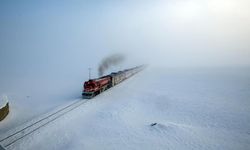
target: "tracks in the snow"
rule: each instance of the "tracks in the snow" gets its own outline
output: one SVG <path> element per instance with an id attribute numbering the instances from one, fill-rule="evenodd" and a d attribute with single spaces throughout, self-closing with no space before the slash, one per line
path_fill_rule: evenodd
<path id="1" fill-rule="evenodd" d="M 18 141 L 37 130 L 53 121 L 67 113 L 73 110 L 83 104 L 87 102 L 89 100 L 82 99 L 74 102 L 56 110 L 52 112 L 46 114 L 38 118 L 34 119 L 27 123 L 5 134 L 0 140 L 0 145 L 5 148 L 7 148 L 14 144 L 14 143 Z"/>

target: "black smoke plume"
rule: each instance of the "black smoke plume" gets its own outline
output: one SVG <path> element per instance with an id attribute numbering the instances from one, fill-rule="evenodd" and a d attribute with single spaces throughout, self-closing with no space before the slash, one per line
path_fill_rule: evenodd
<path id="1" fill-rule="evenodd" d="M 112 66 L 118 65 L 120 63 L 124 61 L 125 57 L 125 56 L 120 54 L 116 54 L 114 55 L 109 56 L 105 58 L 104 58 L 99 66 L 98 71 L 99 76 L 102 76 L 105 72 L 107 70 Z"/>

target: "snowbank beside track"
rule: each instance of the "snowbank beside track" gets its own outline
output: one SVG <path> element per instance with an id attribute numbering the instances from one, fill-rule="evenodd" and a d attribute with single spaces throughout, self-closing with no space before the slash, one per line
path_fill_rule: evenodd
<path id="1" fill-rule="evenodd" d="M 2 96 L 0 99 L 0 121 L 2 121 L 9 113 L 9 104 L 7 96 Z"/>

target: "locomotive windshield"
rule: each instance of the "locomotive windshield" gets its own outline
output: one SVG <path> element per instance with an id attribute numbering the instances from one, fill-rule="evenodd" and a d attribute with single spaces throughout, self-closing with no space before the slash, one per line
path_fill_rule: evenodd
<path id="1" fill-rule="evenodd" d="M 95 86 L 95 84 L 87 82 L 86 83 L 85 81 L 84 88 L 94 88 Z"/>

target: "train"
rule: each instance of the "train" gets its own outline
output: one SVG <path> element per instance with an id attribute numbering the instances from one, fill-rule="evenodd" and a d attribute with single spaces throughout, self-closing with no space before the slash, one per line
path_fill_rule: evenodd
<path id="1" fill-rule="evenodd" d="M 122 71 L 114 72 L 108 75 L 103 76 L 95 79 L 90 79 L 83 84 L 82 98 L 89 99 L 90 99 L 103 92 L 110 88 L 115 86 L 116 85 L 129 78 L 137 73 L 141 71 L 145 68 L 145 65 L 140 65 L 142 66 L 138 66 L 128 69 L 126 69 Z"/>

